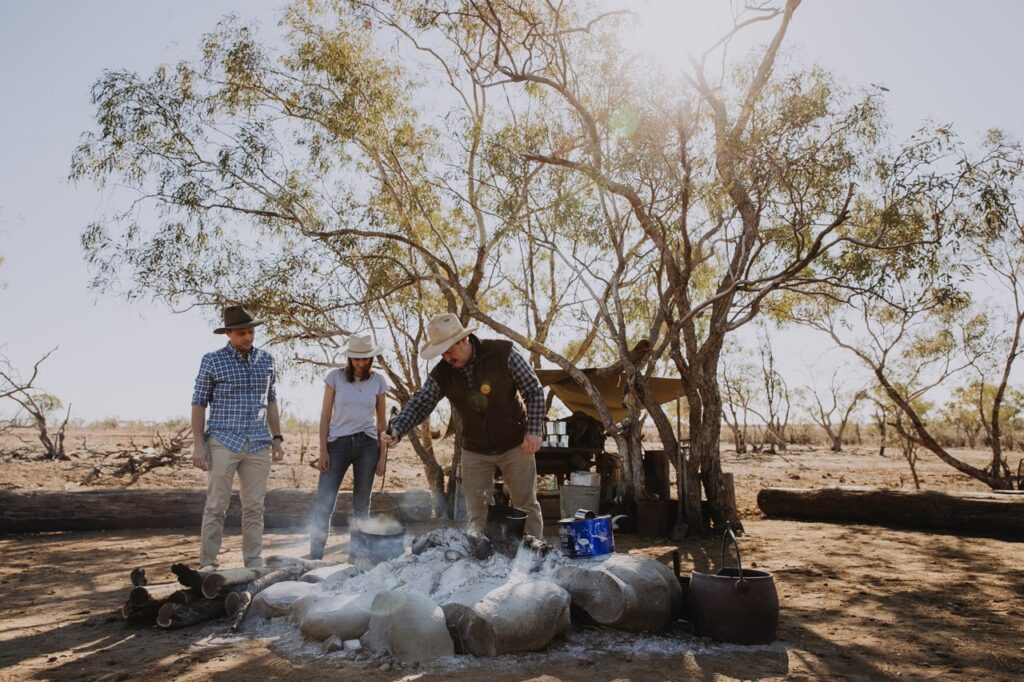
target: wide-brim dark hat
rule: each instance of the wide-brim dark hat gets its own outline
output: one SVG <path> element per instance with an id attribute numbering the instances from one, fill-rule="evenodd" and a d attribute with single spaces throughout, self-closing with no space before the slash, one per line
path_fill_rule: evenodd
<path id="1" fill-rule="evenodd" d="M 243 306 L 237 305 L 223 308 L 223 320 L 224 326 L 214 330 L 214 334 L 224 334 L 229 330 L 253 328 L 264 323 L 262 321 L 254 319 L 252 315 Z"/>

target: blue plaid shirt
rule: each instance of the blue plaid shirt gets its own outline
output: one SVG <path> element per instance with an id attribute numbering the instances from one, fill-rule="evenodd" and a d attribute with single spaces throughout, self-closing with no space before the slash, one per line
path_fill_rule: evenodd
<path id="1" fill-rule="evenodd" d="M 248 448 L 250 453 L 269 447 L 272 441 L 266 420 L 266 407 L 276 401 L 274 360 L 268 352 L 253 347 L 247 357 L 228 343 L 225 347 L 204 355 L 195 382 L 192 405 L 210 408 L 204 438 L 213 437 L 236 453 Z"/>
<path id="2" fill-rule="evenodd" d="M 546 413 L 543 389 L 536 374 L 524 358 L 513 349 L 509 354 L 508 368 L 514 383 L 525 404 L 527 421 L 526 434 L 542 435 L 543 421 Z M 414 394 L 391 423 L 391 427 L 400 438 L 429 415 L 443 397 L 440 385 L 429 375 L 422 387 Z M 474 371 L 475 354 L 468 364 L 460 370 L 470 388 L 475 388 Z"/>

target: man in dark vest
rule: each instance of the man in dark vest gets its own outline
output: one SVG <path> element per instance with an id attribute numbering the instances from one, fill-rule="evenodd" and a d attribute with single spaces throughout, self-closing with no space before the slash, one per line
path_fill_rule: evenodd
<path id="1" fill-rule="evenodd" d="M 420 353 L 428 361 L 441 355 L 442 361 L 432 368 L 422 388 L 414 394 L 381 437 L 383 443 L 393 443 L 429 416 L 441 398 L 446 397 L 460 416 L 463 424 L 462 481 L 469 523 L 478 530 L 484 527 L 488 503 L 492 499 L 494 468 L 498 467 L 509 490 L 512 505 L 527 512 L 526 532 L 538 538 L 543 538 L 543 523 L 536 491 L 536 462 L 534 455 L 540 446 L 545 409 L 543 391 L 536 374 L 521 355 L 514 350 L 511 342 L 503 340 L 481 340 L 472 333 L 475 328 L 465 329 L 455 314 L 448 313 L 432 318 L 427 329 L 428 343 Z"/>

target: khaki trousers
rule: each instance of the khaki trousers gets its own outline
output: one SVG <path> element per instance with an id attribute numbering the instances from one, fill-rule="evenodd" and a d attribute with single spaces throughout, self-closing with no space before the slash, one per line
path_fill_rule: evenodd
<path id="1" fill-rule="evenodd" d="M 528 515 L 525 532 L 539 539 L 543 539 L 543 523 L 540 505 L 537 498 L 536 488 L 537 478 L 535 456 L 525 454 L 520 445 L 499 455 L 489 455 L 462 450 L 462 484 L 466 499 L 466 508 L 469 525 L 477 530 L 482 530 L 486 522 L 487 506 L 493 499 L 494 468 L 498 467 L 509 490 L 512 506 L 524 510 Z"/>
<path id="2" fill-rule="evenodd" d="M 244 567 L 259 567 L 263 565 L 261 557 L 264 522 L 264 501 L 271 465 L 270 448 L 265 448 L 250 454 L 247 449 L 236 453 L 212 437 L 208 442 L 208 489 L 201 530 L 200 566 L 218 566 L 217 556 L 221 547 L 225 516 L 231 497 L 233 481 L 237 471 L 240 487 L 242 546 Z"/>

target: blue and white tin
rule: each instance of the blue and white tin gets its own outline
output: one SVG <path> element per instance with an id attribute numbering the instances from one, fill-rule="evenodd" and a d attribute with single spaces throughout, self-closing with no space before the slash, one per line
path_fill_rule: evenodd
<path id="1" fill-rule="evenodd" d="M 588 518 L 578 518 L 582 515 L 578 511 L 575 518 L 567 518 L 559 521 L 559 529 L 562 551 L 564 555 L 572 558 L 600 556 L 614 552 L 614 542 L 612 524 L 610 515 Z"/>

